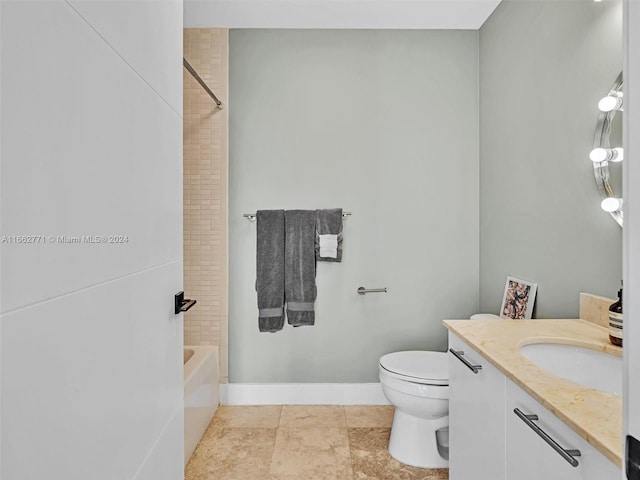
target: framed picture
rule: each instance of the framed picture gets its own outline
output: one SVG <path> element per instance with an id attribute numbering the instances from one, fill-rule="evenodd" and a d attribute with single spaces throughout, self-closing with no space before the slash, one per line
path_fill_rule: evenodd
<path id="1" fill-rule="evenodd" d="M 531 319 L 534 305 L 537 288 L 537 284 L 511 277 L 507 277 L 507 279 L 499 317 L 507 319 Z"/>

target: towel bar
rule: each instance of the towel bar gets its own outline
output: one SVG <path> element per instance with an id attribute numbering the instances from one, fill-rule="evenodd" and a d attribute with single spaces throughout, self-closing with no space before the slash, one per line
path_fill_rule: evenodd
<path id="1" fill-rule="evenodd" d="M 257 221 L 256 220 L 256 214 L 254 213 L 250 213 L 252 214 L 243 214 L 243 217 L 247 219 L 251 222 Z M 343 212 L 342 217 L 343 215 L 343 219 L 346 219 L 347 217 L 352 215 L 352 213 L 350 212 Z"/>
<path id="2" fill-rule="evenodd" d="M 357 289 L 357 293 L 361 295 L 365 295 L 367 293 L 387 293 L 387 287 L 381 288 L 367 289 L 364 287 L 360 287 Z"/>

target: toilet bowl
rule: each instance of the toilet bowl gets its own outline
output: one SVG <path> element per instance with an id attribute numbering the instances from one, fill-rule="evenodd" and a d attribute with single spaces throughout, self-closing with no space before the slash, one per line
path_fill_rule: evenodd
<path id="1" fill-rule="evenodd" d="M 417 467 L 430 468 L 439 468 L 448 467 L 448 407 L 449 389 L 448 358 L 446 353 L 423 351 L 406 351 L 392 353 L 382 356 L 379 361 L 379 376 L 384 394 L 390 403 L 395 406 L 395 410 L 389 446 L 389 453 L 400 462 Z"/>

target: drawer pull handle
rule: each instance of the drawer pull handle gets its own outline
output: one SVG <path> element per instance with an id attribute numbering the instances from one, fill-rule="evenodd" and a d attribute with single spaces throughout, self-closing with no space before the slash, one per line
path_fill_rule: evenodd
<path id="1" fill-rule="evenodd" d="M 463 355 L 464 355 L 464 351 L 457 351 L 450 347 L 449 352 L 451 353 L 473 372 L 475 374 L 476 374 L 482 369 L 482 365 L 474 365 L 467 360 Z"/>
<path id="2" fill-rule="evenodd" d="M 562 447 L 537 425 L 533 422 L 538 420 L 538 416 L 534 414 L 526 414 L 516 407 L 513 412 L 528 426 L 536 433 L 561 456 L 565 460 L 574 467 L 578 467 L 579 463 L 574 457 L 581 456 L 581 451 L 574 449 L 567 450 Z"/>

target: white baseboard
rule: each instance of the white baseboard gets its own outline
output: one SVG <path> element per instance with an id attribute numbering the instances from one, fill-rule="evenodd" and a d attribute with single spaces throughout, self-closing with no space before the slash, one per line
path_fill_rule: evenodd
<path id="1" fill-rule="evenodd" d="M 221 404 L 230 405 L 274 405 L 297 404 L 320 405 L 388 405 L 389 403 L 383 393 L 380 383 L 278 383 L 256 384 L 231 383 L 220 385 L 220 398 Z"/>

